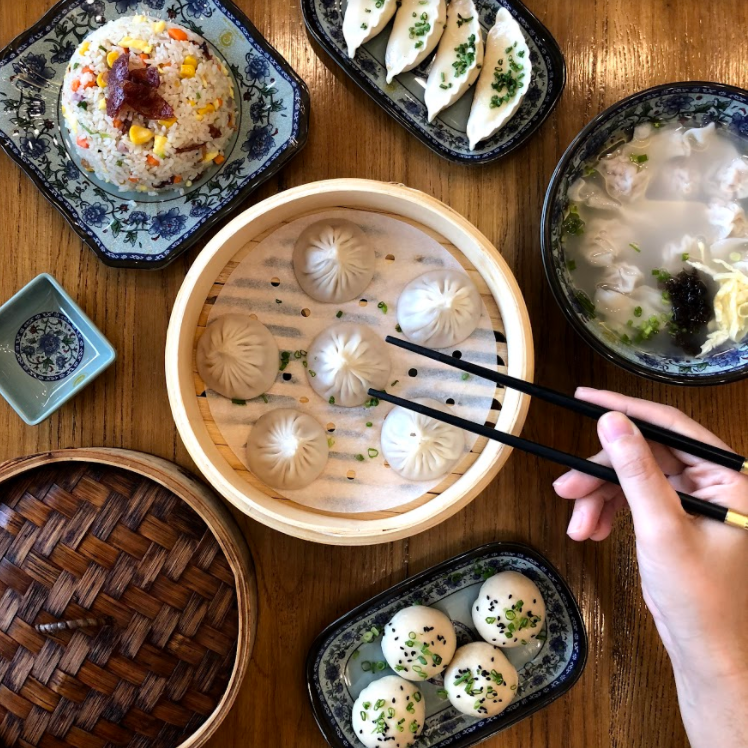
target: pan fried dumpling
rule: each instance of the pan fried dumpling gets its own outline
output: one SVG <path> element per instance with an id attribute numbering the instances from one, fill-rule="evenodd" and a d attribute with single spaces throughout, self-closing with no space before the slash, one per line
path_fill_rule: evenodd
<path id="1" fill-rule="evenodd" d="M 386 416 L 381 433 L 381 446 L 383 454 L 391 468 L 399 475 L 411 481 L 435 480 L 447 475 L 463 456 L 465 445 L 465 438 L 461 429 L 401 407 L 396 407 Z M 414 401 L 437 410 L 442 410 L 440 403 L 428 398 L 421 398 Z"/>
<path id="2" fill-rule="evenodd" d="M 354 58 L 357 50 L 361 45 L 378 35 L 385 27 L 394 15 L 397 8 L 397 0 L 348 0 L 343 23 L 343 33 L 348 49 L 349 58 Z"/>
<path id="3" fill-rule="evenodd" d="M 267 484 L 277 489 L 299 489 L 308 486 L 322 473 L 327 463 L 329 450 L 326 433 L 321 425 L 312 417 L 292 409 L 278 409 L 267 413 L 258 419 L 250 433 L 247 444 L 247 460 L 254 475 Z"/>
<path id="4" fill-rule="evenodd" d="M 259 396 L 272 386 L 279 370 L 279 349 L 272 335 L 266 326 L 249 316 L 238 314 L 225 314 L 209 325 L 197 344 L 196 360 L 198 372 L 208 388 L 228 398 L 246 400 Z"/>
<path id="5" fill-rule="evenodd" d="M 403 333 L 410 341 L 431 348 L 448 348 L 468 338 L 478 326 L 482 310 L 480 295 L 472 281 L 462 272 L 446 269 L 427 272 L 410 282 L 401 293 L 397 305 L 398 322 Z"/>
<path id="6" fill-rule="evenodd" d="M 391 83 L 396 75 L 411 70 L 416 67 L 434 51 L 443 33 L 446 21 L 446 0 L 403 0 L 395 17 L 395 21 L 387 46 L 385 60 L 387 71 L 387 83 Z"/>
<path id="7" fill-rule="evenodd" d="M 369 399 L 368 390 L 372 388 L 381 390 L 388 384 L 391 367 L 387 346 L 374 332 L 364 325 L 353 323 L 341 323 L 325 329 L 313 340 L 307 355 L 307 373 L 311 387 L 330 404 L 351 407 L 362 405 Z"/>
<path id="8" fill-rule="evenodd" d="M 348 301 L 360 295 L 372 280 L 375 262 L 375 252 L 363 231 L 353 223 L 344 219 L 328 219 L 311 224 L 303 231 L 296 242 L 293 254 L 293 266 L 296 277 L 303 291 L 315 300 L 330 303 L 339 303 Z"/>
<path id="9" fill-rule="evenodd" d="M 428 110 L 428 122 L 433 121 L 437 114 L 450 106 L 464 95 L 477 79 L 483 62 L 484 46 L 479 18 L 473 0 L 452 0 L 448 10 L 446 27 L 430 71 L 425 91 L 425 100 Z"/>
<path id="10" fill-rule="evenodd" d="M 487 36 L 483 66 L 479 77 L 467 126 L 467 133 L 471 150 L 475 149 L 478 143 L 490 137 L 500 130 L 517 111 L 529 88 L 532 74 L 529 49 L 519 25 L 508 10 L 502 7 L 497 13 L 495 23 Z"/>

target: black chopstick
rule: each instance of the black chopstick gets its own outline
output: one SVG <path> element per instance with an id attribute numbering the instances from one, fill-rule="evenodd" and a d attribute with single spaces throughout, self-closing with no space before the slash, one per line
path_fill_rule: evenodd
<path id="1" fill-rule="evenodd" d="M 547 446 L 497 430 L 493 427 L 475 423 L 451 414 L 374 389 L 369 389 L 368 394 L 372 397 L 382 400 L 509 446 L 614 484 L 621 485 L 618 477 L 613 469 Z M 748 516 L 739 513 L 722 506 L 677 491 L 683 507 L 689 513 L 717 520 L 721 522 L 748 530 Z"/>
<path id="2" fill-rule="evenodd" d="M 598 419 L 609 410 L 600 406 L 580 400 L 537 384 L 531 383 L 421 346 L 392 336 L 386 336 L 386 342 L 463 371 L 538 398 L 591 418 Z M 740 472 L 748 473 L 748 459 L 735 453 L 710 445 L 636 418 L 631 418 L 646 438 L 671 448 L 679 450 L 721 466 Z"/>

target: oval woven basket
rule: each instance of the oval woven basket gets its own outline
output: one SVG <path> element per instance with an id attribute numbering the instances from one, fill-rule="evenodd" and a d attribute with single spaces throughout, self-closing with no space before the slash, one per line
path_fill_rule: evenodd
<path id="1" fill-rule="evenodd" d="M 0 742 L 1 746 L 170 748 L 202 746 L 217 728 L 235 700 L 250 659 L 256 623 L 256 590 L 252 561 L 243 536 L 218 497 L 176 465 L 143 453 L 106 449 L 79 449 L 50 452 L 0 464 Z"/>
<path id="2" fill-rule="evenodd" d="M 271 197 L 237 217 L 213 238 L 193 264 L 177 297 L 170 321 L 166 350 L 167 389 L 177 428 L 194 461 L 215 489 L 243 512 L 269 526 L 300 538 L 331 544 L 360 545 L 393 541 L 427 530 L 461 509 L 494 478 L 512 451 L 508 447 L 481 438 L 462 462 L 437 486 L 407 504 L 387 510 L 351 513 L 318 510 L 291 500 L 258 481 L 237 458 L 214 421 L 205 396 L 205 387 L 195 367 L 195 345 L 205 327 L 212 307 L 234 269 L 266 237 L 291 220 L 336 208 L 349 208 L 379 213 L 420 229 L 454 257 L 475 282 L 489 312 L 495 336 L 495 353 L 502 370 L 525 380 L 532 380 L 534 363 L 531 327 L 524 300 L 510 269 L 493 245 L 467 220 L 434 198 L 403 186 L 358 179 L 341 179 L 304 185 Z M 518 434 L 524 425 L 529 399 L 515 391 L 496 388 L 489 422 L 502 431 Z"/>

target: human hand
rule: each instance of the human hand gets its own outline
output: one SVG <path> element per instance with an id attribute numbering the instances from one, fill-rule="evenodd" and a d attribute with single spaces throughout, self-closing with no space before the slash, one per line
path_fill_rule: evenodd
<path id="1" fill-rule="evenodd" d="M 718 702 L 715 708 L 735 708 L 735 723 L 740 725 L 748 690 L 748 589 L 748 534 L 709 519 L 691 517 L 682 509 L 676 490 L 730 507 L 742 513 L 748 512 L 748 477 L 687 454 L 648 442 L 624 413 L 722 448 L 730 449 L 706 429 L 673 408 L 609 392 L 579 388 L 575 397 L 614 410 L 599 419 L 598 432 L 604 450 L 591 459 L 614 468 L 621 482 L 620 487 L 571 470 L 553 484 L 558 496 L 576 501 L 567 533 L 575 540 L 603 540 L 609 535 L 616 513 L 628 505 L 633 519 L 644 598 L 673 663 L 684 720 L 693 745 L 748 746 L 748 731 L 715 741 L 715 715 L 705 715 L 705 693 Z"/>

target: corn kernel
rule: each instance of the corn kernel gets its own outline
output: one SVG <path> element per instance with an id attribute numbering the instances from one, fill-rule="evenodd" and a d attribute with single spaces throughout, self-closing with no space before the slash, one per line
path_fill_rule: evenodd
<path id="1" fill-rule="evenodd" d="M 167 137 L 160 135 L 156 135 L 154 139 L 154 145 L 153 150 L 154 154 L 160 158 L 165 158 L 166 153 Z"/>
<path id="2" fill-rule="evenodd" d="M 198 114 L 203 116 L 207 114 L 212 113 L 216 111 L 215 106 L 210 103 L 205 106 L 197 110 Z"/>
<path id="3" fill-rule="evenodd" d="M 203 159 L 202 158 L 203 163 L 207 163 L 211 162 L 219 155 L 219 151 L 210 151 L 205 155 Z"/>
<path id="4" fill-rule="evenodd" d="M 173 126 L 177 121 L 177 118 L 173 118 L 162 120 L 158 120 L 158 124 L 164 127 L 169 128 Z"/>
<path id="5" fill-rule="evenodd" d="M 98 107 L 99 110 L 106 110 L 107 106 L 106 98 L 102 98 L 99 102 Z"/>
<path id="6" fill-rule="evenodd" d="M 153 28 L 154 33 L 162 33 L 166 28 L 166 22 L 162 20 L 154 23 L 152 28 Z"/>
<path id="7" fill-rule="evenodd" d="M 153 48 L 146 41 L 126 36 L 120 40 L 119 45 L 124 48 L 133 49 L 142 52 L 149 53 Z"/>
<path id="8" fill-rule="evenodd" d="M 154 137 L 154 133 L 148 129 L 137 125 L 133 125 L 130 127 L 129 134 L 130 139 L 134 144 L 141 145 L 147 143 Z"/>
<path id="9" fill-rule="evenodd" d="M 180 66 L 180 78 L 191 78 L 195 76 L 196 70 L 194 66 L 184 64 Z"/>
<path id="10" fill-rule="evenodd" d="M 105 72 L 100 72 L 97 77 L 96 82 L 97 80 L 97 85 L 101 88 L 105 88 L 107 85 L 107 76 Z"/>
<path id="11" fill-rule="evenodd" d="M 89 51 L 90 47 L 90 42 L 84 42 L 81 46 L 79 51 L 81 55 L 84 55 Z"/>
<path id="12" fill-rule="evenodd" d="M 120 55 L 120 53 L 116 50 L 111 50 L 107 55 L 106 59 L 108 67 L 111 68 Z"/>
<path id="13" fill-rule="evenodd" d="M 187 55 L 184 59 L 184 64 L 187 65 L 197 68 L 198 64 L 198 63 L 197 59 L 193 56 L 191 55 Z"/>

